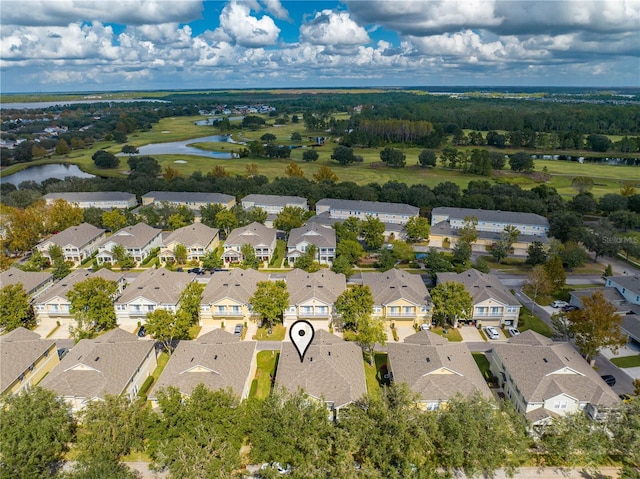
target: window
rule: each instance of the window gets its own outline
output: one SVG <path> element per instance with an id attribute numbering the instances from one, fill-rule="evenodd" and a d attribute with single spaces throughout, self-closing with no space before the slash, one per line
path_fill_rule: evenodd
<path id="1" fill-rule="evenodd" d="M 517 311 L 517 307 L 516 307 L 510 306 L 512 307 L 508 307 L 507 310 L 508 313 L 515 313 Z"/>
<path id="2" fill-rule="evenodd" d="M 225 309 L 225 306 L 220 305 L 216 307 L 216 312 L 219 313 L 224 313 Z"/>
<path id="3" fill-rule="evenodd" d="M 431 403 L 427 403 L 426 408 L 429 411 L 434 411 L 439 410 L 439 403 L 435 402 L 429 402 Z"/>
<path id="4" fill-rule="evenodd" d="M 568 405 L 568 401 L 566 400 L 559 400 L 554 402 L 554 409 L 567 409 Z"/>

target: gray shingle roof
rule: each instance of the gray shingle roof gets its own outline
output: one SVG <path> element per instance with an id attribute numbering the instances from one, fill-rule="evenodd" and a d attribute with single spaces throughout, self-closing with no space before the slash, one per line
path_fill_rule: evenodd
<path id="1" fill-rule="evenodd" d="M 414 275 L 398 269 L 392 269 L 385 272 L 362 272 L 363 285 L 369 286 L 373 296 L 375 304 L 384 305 L 389 304 L 400 299 L 404 299 L 418 305 L 424 305 L 430 303 L 431 299 L 430 295 L 420 275 Z"/>
<path id="2" fill-rule="evenodd" d="M 636 274 L 637 275 L 625 275 L 608 277 L 605 279 L 609 279 L 614 282 L 621 287 L 632 292 L 636 294 L 640 294 L 640 275 Z"/>
<path id="3" fill-rule="evenodd" d="M 103 268 L 94 273 L 91 272 L 85 269 L 77 269 L 64 278 L 63 278 L 38 296 L 34 303 L 45 303 L 56 297 L 66 297 L 67 293 L 72 290 L 75 285 L 80 282 L 93 277 L 100 277 L 107 280 L 119 282 L 123 275 Z"/>
<path id="4" fill-rule="evenodd" d="M 157 236 L 161 234 L 162 230 L 151 227 L 142 222 L 135 225 L 123 228 L 104 240 L 101 245 L 104 245 L 113 242 L 121 245 L 125 248 L 143 248 Z"/>
<path id="5" fill-rule="evenodd" d="M 236 268 L 229 271 L 214 273 L 204 290 L 202 296 L 202 304 L 213 304 L 225 298 L 228 298 L 242 304 L 247 304 L 250 298 L 255 292 L 257 283 L 261 281 L 267 281 L 269 276 L 252 269 L 245 270 L 240 268 Z"/>
<path id="6" fill-rule="evenodd" d="M 287 341 L 282 343 L 276 376 L 276 384 L 293 393 L 302 388 L 306 394 L 318 399 L 323 397 L 325 401 L 334 403 L 334 408 L 340 408 L 360 398 L 367 392 L 366 385 L 364 367 L 361 348 L 351 342 L 347 342 L 323 330 L 318 330 L 311 345 L 306 353 L 303 364 L 300 361 L 299 356 L 292 343 Z"/>
<path id="7" fill-rule="evenodd" d="M 11 268 L 0 273 L 0 287 L 16 284 L 22 284 L 26 292 L 32 291 L 42 284 L 52 279 L 52 274 L 45 272 L 26 272 L 16 268 L 12 267 Z"/>
<path id="8" fill-rule="evenodd" d="M 159 391 L 171 386 L 176 387 L 185 395 L 189 395 L 197 385 L 203 384 L 210 390 L 229 389 L 239 397 L 243 394 L 251 371 L 251 366 L 256 346 L 256 341 L 240 341 L 231 334 L 221 330 L 215 330 L 193 341 L 181 341 L 169 360 L 164 370 L 149 396 L 154 399 Z"/>
<path id="9" fill-rule="evenodd" d="M 39 244 L 39 246 L 49 243 L 53 243 L 61 247 L 68 245 L 71 245 L 81 247 L 98 238 L 101 234 L 105 233 L 106 230 L 98 228 L 88 223 L 82 223 L 82 224 L 68 228 L 56 234 Z"/>
<path id="10" fill-rule="evenodd" d="M 474 305 L 489 299 L 493 299 L 505 305 L 509 305 L 520 306 L 520 302 L 515 297 L 500 281 L 495 275 L 482 273 L 474 269 L 470 269 L 461 273 L 437 273 L 437 283 L 456 282 L 463 284 L 465 288 L 471 295 L 473 300 Z"/>
<path id="11" fill-rule="evenodd" d="M 226 205 L 230 202 L 235 200 L 235 197 L 227 194 L 217 193 L 195 192 L 183 192 L 161 191 L 151 191 L 141 196 L 144 199 L 149 199 L 153 202 L 160 203 L 165 201 L 172 203 L 183 203 L 187 202 L 194 203 L 205 203 Z"/>
<path id="12" fill-rule="evenodd" d="M 259 223 L 255 222 L 244 227 L 233 229 L 224 244 L 228 246 L 236 246 L 238 245 L 249 244 L 254 247 L 261 246 L 268 247 L 275 246 L 276 236 L 276 230 L 265 226 Z"/>
<path id="13" fill-rule="evenodd" d="M 121 329 L 117 328 L 95 339 L 82 339 L 45 378 L 40 385 L 44 388 L 53 390 L 59 397 L 74 397 L 90 399 L 97 398 L 103 398 L 107 395 L 118 395 L 124 392 L 136 372 L 144 362 L 149 354 L 154 355 L 154 341 L 140 341 L 136 336 Z"/>
<path id="14" fill-rule="evenodd" d="M 311 224 L 298 228 L 292 229 L 289 235 L 287 246 L 289 248 L 293 248 L 304 242 L 315 245 L 319 248 L 325 248 L 336 247 L 336 236 L 335 231 L 333 228 L 322 226 L 318 224 Z"/>
<path id="15" fill-rule="evenodd" d="M 620 401 L 616 394 L 600 377 L 570 344 L 565 342 L 546 345 L 538 345 L 534 343 L 525 344 L 522 340 L 524 333 L 511 339 L 506 343 L 494 345 L 493 354 L 498 356 L 505 369 L 521 393 L 526 402 L 540 402 L 562 393 L 581 401 L 601 406 L 616 406 Z"/>
<path id="16" fill-rule="evenodd" d="M 459 230 L 452 228 L 449 222 L 444 221 L 431 226 L 430 235 L 439 235 L 452 238 L 457 238 L 459 235 Z M 545 244 L 550 244 L 550 239 L 546 236 L 541 236 L 518 234 L 517 243 L 532 243 L 536 241 Z M 478 231 L 478 239 L 496 242 L 502 240 L 502 233 L 500 232 Z"/>
<path id="17" fill-rule="evenodd" d="M 404 382 L 425 401 L 448 401 L 458 393 L 466 397 L 478 392 L 487 398 L 492 398 L 491 393 L 467 346 L 461 343 L 450 343 L 437 335 L 428 331 L 422 331 L 406 338 L 404 343 L 387 343 L 389 367 L 392 373 L 394 382 Z"/>
<path id="18" fill-rule="evenodd" d="M 399 203 L 392 203 L 372 201 L 353 200 L 333 199 L 326 198 L 320 200 L 316 203 L 316 207 L 328 207 L 332 210 L 338 209 L 343 210 L 357 211 L 363 214 L 373 214 L 378 213 L 415 216 L 419 214 L 419 208 L 411 205 Z"/>
<path id="19" fill-rule="evenodd" d="M 326 268 L 314 273 L 308 273 L 299 269 L 295 269 L 288 273 L 286 277 L 287 289 L 290 296 L 290 305 L 296 305 L 314 298 L 322 302 L 330 305 L 334 304 L 337 298 L 346 288 L 346 279 L 344 274 L 337 274 Z"/>
<path id="20" fill-rule="evenodd" d="M 451 219 L 458 219 L 462 220 L 466 217 L 471 216 L 475 216 L 479 221 L 514 224 L 521 224 L 547 226 L 549 225 L 547 218 L 533 213 L 517 212 L 494 210 L 473 209 L 469 208 L 445 207 L 437 207 L 432 210 L 432 216 L 447 216 Z"/>
<path id="21" fill-rule="evenodd" d="M 54 193 L 50 193 L 42 197 L 46 200 L 50 200 L 63 199 L 71 203 L 77 203 L 89 201 L 127 201 L 135 200 L 135 194 L 125 192 L 109 191 L 106 192 L 74 192 Z"/>
<path id="22" fill-rule="evenodd" d="M 211 243 L 219 233 L 219 229 L 212 228 L 201 223 L 193 223 L 193 224 L 177 229 L 169 234 L 163 241 L 163 245 L 165 246 L 175 242 L 189 247 L 195 245 L 199 245 L 204 247 Z"/>
<path id="23" fill-rule="evenodd" d="M 640 341 L 640 316 L 637 314 L 628 314 L 623 317 L 621 328 L 625 333 L 632 337 L 637 341 Z"/>
<path id="24" fill-rule="evenodd" d="M 148 269 L 139 274 L 133 282 L 127 286 L 123 293 L 116 302 L 120 304 L 128 303 L 138 297 L 143 297 L 150 301 L 159 304 L 177 304 L 182 292 L 189 283 L 194 279 L 194 275 L 186 272 L 174 272 L 162 268 L 158 269 Z"/>
<path id="25" fill-rule="evenodd" d="M 252 203 L 256 206 L 275 206 L 284 207 L 288 205 L 293 205 L 307 208 L 307 199 L 302 197 L 296 196 L 269 195 L 259 194 L 250 194 L 241 199 L 242 203 Z"/>
<path id="26" fill-rule="evenodd" d="M 39 335 L 22 327 L 20 327 L 0 337 L 0 393 L 6 390 L 12 383 L 44 354 L 48 350 L 55 344 L 55 340 L 41 339 Z"/>

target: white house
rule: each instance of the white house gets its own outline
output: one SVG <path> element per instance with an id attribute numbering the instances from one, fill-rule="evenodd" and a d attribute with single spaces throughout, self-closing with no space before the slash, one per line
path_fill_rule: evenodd
<path id="1" fill-rule="evenodd" d="M 117 245 L 122 246 L 133 258 L 137 263 L 141 263 L 144 259 L 148 257 L 153 249 L 162 245 L 162 230 L 151 227 L 144 223 L 139 223 L 132 226 L 128 226 L 118 231 L 106 239 L 99 245 L 97 258 L 98 264 L 107 263 L 111 264 L 116 262 L 113 252 L 113 248 Z"/>
<path id="2" fill-rule="evenodd" d="M 40 243 L 36 247 L 44 256 L 50 259 L 49 250 L 52 245 L 59 246 L 62 250 L 64 256 L 64 260 L 78 264 L 90 257 L 97 250 L 98 246 L 105 238 L 105 230 L 96 227 L 87 223 L 83 223 L 79 225 L 70 227 L 54 235 Z"/>

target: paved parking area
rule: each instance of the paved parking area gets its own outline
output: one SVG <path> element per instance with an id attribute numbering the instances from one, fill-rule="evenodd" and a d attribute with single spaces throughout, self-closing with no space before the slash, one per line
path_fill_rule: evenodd
<path id="1" fill-rule="evenodd" d="M 476 327 L 472 326 L 463 326 L 458 329 L 462 337 L 463 342 L 480 342 L 484 341 L 479 331 Z"/>

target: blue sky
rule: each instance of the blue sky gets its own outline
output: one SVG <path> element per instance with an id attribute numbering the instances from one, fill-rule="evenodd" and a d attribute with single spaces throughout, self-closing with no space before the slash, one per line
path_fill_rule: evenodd
<path id="1" fill-rule="evenodd" d="M 2 92 L 89 91 L 113 90 L 376 86 L 578 86 L 597 87 L 640 86 L 640 0 L 554 0 L 448 0 L 284 1 L 280 0 L 218 1 L 184 0 L 2 0 L 0 11 L 0 87 Z"/>

